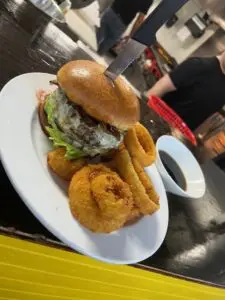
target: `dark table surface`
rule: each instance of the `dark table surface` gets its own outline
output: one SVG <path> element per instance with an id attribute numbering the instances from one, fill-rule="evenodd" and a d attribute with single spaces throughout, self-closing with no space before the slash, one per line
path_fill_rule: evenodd
<path id="1" fill-rule="evenodd" d="M 224 287 L 225 281 L 225 175 L 212 161 L 202 164 L 207 184 L 207 190 L 205 196 L 198 200 L 184 199 L 172 195 L 168 195 L 170 215 L 168 232 L 165 241 L 157 253 L 152 257 L 142 262 L 141 264 L 170 272 Z M 86 53 L 76 47 L 76 37 L 68 28 L 66 24 L 62 25 L 52 23 L 47 17 L 26 0 L 0 0 L 0 89 L 12 78 L 20 74 L 28 72 L 42 72 L 55 73 L 60 66 L 71 59 L 88 59 L 89 57 Z M 1 196 L 0 227 L 13 228 L 26 233 L 42 235 L 51 239 L 56 240 L 35 218 L 26 207 L 12 187 L 2 166 L 0 166 L 0 188 Z M 148 127 L 152 127 L 150 120 L 152 116 L 148 109 L 142 103 L 142 115 L 144 124 Z M 198 153 L 200 160 L 204 156 Z"/>

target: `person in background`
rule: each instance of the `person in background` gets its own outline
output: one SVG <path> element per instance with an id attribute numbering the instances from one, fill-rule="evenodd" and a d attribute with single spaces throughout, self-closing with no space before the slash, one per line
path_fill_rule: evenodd
<path id="1" fill-rule="evenodd" d="M 109 49 L 113 47 L 120 38 L 125 31 L 128 26 L 132 21 L 138 13 L 137 19 L 132 27 L 130 34 L 126 38 L 127 41 L 135 32 L 143 22 L 148 11 L 154 0 L 115 0 L 111 6 L 111 7 L 107 8 L 103 14 L 101 21 L 100 27 L 97 32 L 98 49 L 98 53 L 102 55 L 106 53 Z"/>
<path id="2" fill-rule="evenodd" d="M 155 95 L 161 98 L 173 109 L 177 112 L 177 113 L 192 130 L 196 129 L 210 116 L 221 109 L 225 103 L 225 51 L 218 56 L 207 58 L 190 58 L 178 66 L 175 70 L 161 78 L 147 93 L 148 96 Z"/>

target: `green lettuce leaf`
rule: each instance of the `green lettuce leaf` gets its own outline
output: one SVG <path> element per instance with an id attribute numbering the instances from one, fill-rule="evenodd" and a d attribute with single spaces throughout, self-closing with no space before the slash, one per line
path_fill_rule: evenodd
<path id="1" fill-rule="evenodd" d="M 83 154 L 82 152 L 71 145 L 67 143 L 63 140 L 63 134 L 57 129 L 52 128 L 50 127 L 46 127 L 46 129 L 49 135 L 50 140 L 52 140 L 54 148 L 55 147 L 65 147 L 66 149 L 66 153 L 65 157 L 69 160 L 77 159 L 78 158 L 83 156 Z"/>
<path id="2" fill-rule="evenodd" d="M 47 115 L 48 122 L 50 126 L 46 127 L 46 129 L 49 135 L 49 139 L 52 140 L 54 148 L 55 147 L 65 147 L 66 151 L 65 155 L 66 159 L 71 160 L 79 158 L 85 155 L 84 154 L 84 153 L 65 141 L 65 134 L 59 130 L 54 120 L 54 112 L 55 106 L 54 101 L 51 101 L 51 97 L 53 97 L 54 93 L 50 95 L 49 95 L 47 99 L 46 100 L 45 106 L 44 108 Z"/>

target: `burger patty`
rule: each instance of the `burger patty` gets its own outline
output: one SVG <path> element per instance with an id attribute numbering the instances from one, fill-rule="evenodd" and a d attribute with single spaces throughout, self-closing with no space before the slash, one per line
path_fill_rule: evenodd
<path id="1" fill-rule="evenodd" d="M 70 101 L 66 96 L 62 89 L 59 88 L 55 91 L 54 91 L 48 99 L 54 107 L 53 117 L 58 128 L 65 134 L 66 142 L 72 145 L 76 148 L 82 150 L 86 154 L 92 156 L 99 154 L 103 154 L 109 151 L 109 149 L 116 149 L 122 141 L 124 136 L 124 132 L 119 132 L 116 128 L 99 121 L 91 117 L 79 106 Z"/>

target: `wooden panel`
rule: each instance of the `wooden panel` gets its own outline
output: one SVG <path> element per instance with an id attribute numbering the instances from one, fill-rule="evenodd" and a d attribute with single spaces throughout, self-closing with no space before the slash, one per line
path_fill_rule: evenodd
<path id="1" fill-rule="evenodd" d="M 169 299 L 222 300 L 225 296 L 225 290 L 202 285 L 171 277 L 126 266 L 120 266 L 105 264 L 81 255 L 20 240 L 3 236 L 0 236 L 0 299 L 17 299 L 22 300 L 29 299 L 36 300 L 55 299 L 92 300 L 96 299 L 101 300 L 105 299 L 110 300 L 119 299 L 123 300 L 130 299 L 144 300 L 151 299 L 157 300 L 162 299 Z"/>

